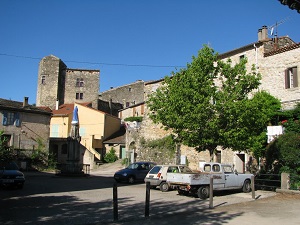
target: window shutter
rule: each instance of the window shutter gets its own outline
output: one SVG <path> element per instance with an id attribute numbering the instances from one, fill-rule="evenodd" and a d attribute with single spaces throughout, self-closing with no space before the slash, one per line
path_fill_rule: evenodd
<path id="1" fill-rule="evenodd" d="M 2 123 L 2 125 L 7 126 L 8 125 L 7 112 L 3 111 L 5 112 L 2 112 L 3 116 Z"/>
<path id="2" fill-rule="evenodd" d="M 20 127 L 21 123 L 20 122 L 20 117 L 19 113 L 15 113 L 15 125 L 16 127 Z"/>
<path id="3" fill-rule="evenodd" d="M 290 83 L 289 74 L 289 70 L 287 70 L 289 69 L 285 70 L 285 87 L 286 89 L 290 88 Z"/>
<path id="4" fill-rule="evenodd" d="M 297 67 L 293 67 L 295 68 L 292 68 L 293 77 L 294 81 L 294 87 L 298 87 L 298 78 L 297 71 Z"/>

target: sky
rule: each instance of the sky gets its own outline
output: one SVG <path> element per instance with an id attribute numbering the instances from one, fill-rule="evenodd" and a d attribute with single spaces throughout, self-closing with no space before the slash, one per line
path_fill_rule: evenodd
<path id="1" fill-rule="evenodd" d="M 217 0 L 211 1 L 197 0 L 44 0 L 0 0 L 0 75 L 1 79 L 0 98 L 22 102 L 25 97 L 29 97 L 29 103 L 34 104 L 36 100 L 39 61 L 46 56 L 53 55 L 61 59 L 71 69 L 83 69 L 100 70 L 100 92 L 141 80 L 147 81 L 158 80 L 185 67 L 204 45 L 210 45 L 216 52 L 223 53 L 256 42 L 258 38 L 257 31 L 264 25 L 270 27 L 278 23 L 277 36 L 288 36 L 296 42 L 300 42 L 300 14 L 283 5 L 277 0 Z"/>

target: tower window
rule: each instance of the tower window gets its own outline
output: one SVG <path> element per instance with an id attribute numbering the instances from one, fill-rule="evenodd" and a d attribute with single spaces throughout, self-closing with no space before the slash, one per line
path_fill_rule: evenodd
<path id="1" fill-rule="evenodd" d="M 84 86 L 84 82 L 83 78 L 77 78 L 76 81 L 76 87 L 83 87 Z"/>
<path id="2" fill-rule="evenodd" d="M 76 99 L 78 100 L 82 100 L 83 98 L 83 93 L 76 93 Z"/>
<path id="3" fill-rule="evenodd" d="M 45 84 L 46 76 L 43 75 L 41 78 L 41 84 Z"/>

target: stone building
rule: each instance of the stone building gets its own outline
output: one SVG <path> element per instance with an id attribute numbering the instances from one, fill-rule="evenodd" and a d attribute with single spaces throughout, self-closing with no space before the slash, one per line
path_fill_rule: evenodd
<path id="1" fill-rule="evenodd" d="M 37 93 L 36 106 L 47 106 L 54 109 L 63 104 L 70 104 L 76 102 L 80 103 L 85 102 L 92 102 L 93 108 L 98 108 L 98 98 L 99 88 L 100 70 L 73 69 L 67 68 L 66 64 L 60 59 L 55 56 L 52 55 L 44 57 L 39 64 L 38 78 Z"/>
<path id="2" fill-rule="evenodd" d="M 238 62 L 243 58 L 247 58 L 248 62 L 246 67 L 249 72 L 253 64 L 257 71 L 262 74 L 261 84 L 258 90 L 264 90 L 281 100 L 283 109 L 289 109 L 294 107 L 297 102 L 300 102 L 299 80 L 300 56 L 300 43 L 295 43 L 289 36 L 268 38 L 267 26 L 263 26 L 258 32 L 258 41 L 219 55 L 221 60 L 231 59 L 233 64 Z M 153 124 L 148 115 L 150 112 L 145 103 L 144 112 L 144 117 L 140 127 L 137 131 L 128 136 L 126 146 L 129 151 L 135 151 L 137 154 L 137 160 L 145 160 L 143 157 L 144 153 L 139 143 L 142 137 L 149 140 L 159 139 L 170 134 L 170 133 L 161 128 L 161 124 Z M 224 150 L 220 148 L 214 157 L 214 161 L 234 164 L 235 168 L 239 172 L 243 172 L 247 171 L 247 164 L 251 163 L 253 159 L 247 152 L 234 152 L 228 148 Z M 209 151 L 197 153 L 195 149 L 185 146 L 181 146 L 177 150 L 175 162 L 179 161 L 178 157 L 186 158 L 189 164 L 192 169 L 198 169 L 201 162 L 210 160 Z M 150 82 L 145 83 L 144 92 L 145 92 L 144 101 L 146 102 L 149 95 L 162 85 L 162 80 Z"/>
<path id="3" fill-rule="evenodd" d="M 28 104 L 28 98 L 24 97 L 24 102 L 11 101 L 13 100 L 0 99 L 0 131 L 4 131 L 4 136 L 6 139 L 6 146 L 13 150 L 18 154 L 18 158 L 22 158 L 30 155 L 35 149 L 42 148 L 41 150 L 47 150 L 49 146 L 49 142 L 51 110 L 47 108 L 36 107 Z"/>
<path id="4" fill-rule="evenodd" d="M 248 72 L 254 64 L 258 73 L 262 74 L 261 84 L 259 90 L 265 90 L 275 97 L 281 100 L 283 109 L 290 109 L 294 107 L 296 103 L 300 101 L 300 95 L 299 91 L 300 81 L 299 77 L 300 73 L 300 43 L 296 43 L 289 36 L 268 38 L 268 30 L 266 26 L 264 26 L 258 30 L 258 41 L 234 50 L 219 55 L 220 59 L 224 60 L 231 59 L 233 64 L 239 62 L 240 59 L 245 58 L 248 60 L 247 67 Z"/>

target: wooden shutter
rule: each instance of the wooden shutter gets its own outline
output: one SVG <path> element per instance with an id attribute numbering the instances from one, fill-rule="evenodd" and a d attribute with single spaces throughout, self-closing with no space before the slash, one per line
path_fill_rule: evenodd
<path id="1" fill-rule="evenodd" d="M 291 69 L 293 74 L 294 87 L 298 87 L 298 78 L 297 71 L 297 67 L 294 67 Z"/>
<path id="2" fill-rule="evenodd" d="M 7 112 L 3 111 L 5 112 L 2 112 L 3 116 L 2 120 L 2 124 L 3 126 L 7 126 L 8 124 L 8 120 L 7 115 L 8 117 Z"/>
<path id="3" fill-rule="evenodd" d="M 290 84 L 289 73 L 289 69 L 286 69 L 285 72 L 285 87 L 286 89 L 290 88 Z"/>

